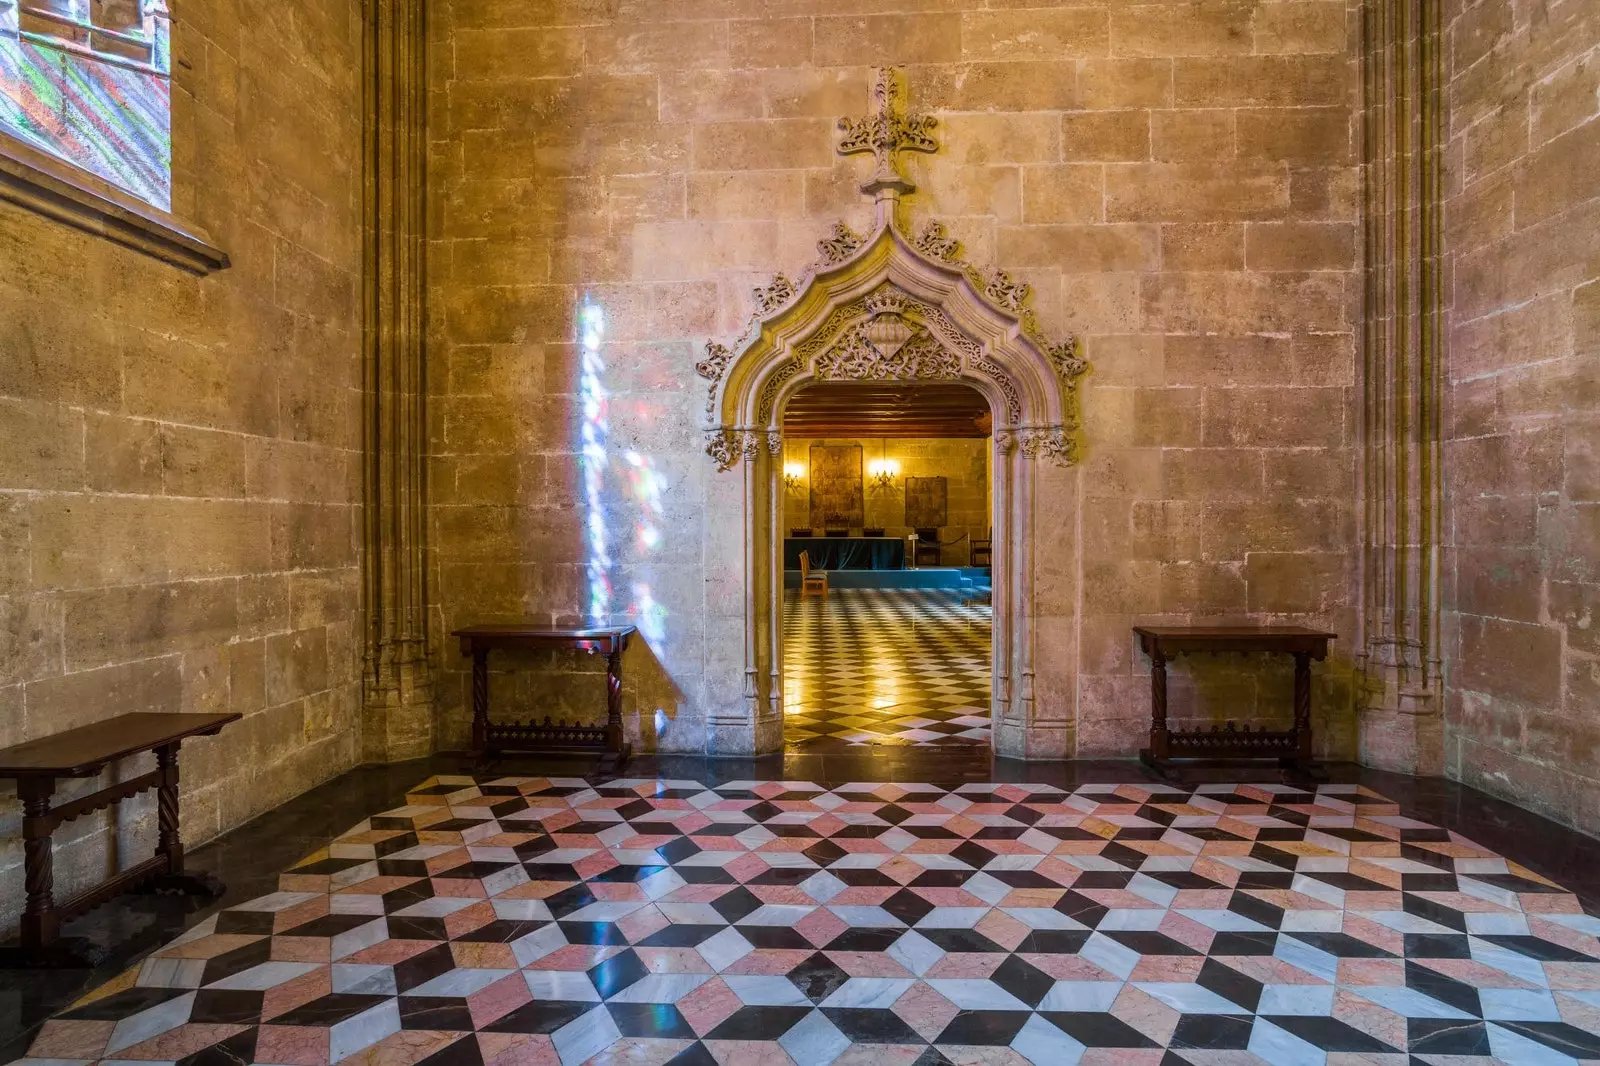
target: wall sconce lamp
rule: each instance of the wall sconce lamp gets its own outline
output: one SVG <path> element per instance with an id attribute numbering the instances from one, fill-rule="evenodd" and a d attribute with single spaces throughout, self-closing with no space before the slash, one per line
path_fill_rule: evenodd
<path id="1" fill-rule="evenodd" d="M 868 477 L 877 488 L 889 488 L 899 473 L 898 463 L 892 460 L 881 459 L 871 461 L 868 466 Z"/>
<path id="2" fill-rule="evenodd" d="M 805 474 L 805 469 L 800 463 L 785 462 L 783 469 L 783 481 L 786 488 L 792 490 L 798 488 Z"/>

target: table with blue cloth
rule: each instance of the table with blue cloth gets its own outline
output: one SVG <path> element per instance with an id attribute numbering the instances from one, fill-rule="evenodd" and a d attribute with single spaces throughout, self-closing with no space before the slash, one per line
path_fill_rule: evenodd
<path id="1" fill-rule="evenodd" d="M 786 570 L 798 570 L 801 551 L 808 552 L 812 569 L 828 571 L 849 570 L 900 570 L 905 568 L 905 542 L 898 538 L 874 537 L 813 537 L 801 538 L 789 537 L 784 541 L 784 565 Z"/>

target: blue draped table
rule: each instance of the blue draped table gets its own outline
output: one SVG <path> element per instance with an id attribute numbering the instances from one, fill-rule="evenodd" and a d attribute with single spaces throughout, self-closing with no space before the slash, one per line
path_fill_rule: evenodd
<path id="1" fill-rule="evenodd" d="M 813 569 L 830 571 L 845 570 L 901 570 L 905 568 L 905 542 L 898 538 L 837 538 L 814 537 L 810 538 L 786 538 L 784 544 L 784 565 L 786 570 L 798 570 L 800 552 L 807 551 Z"/>

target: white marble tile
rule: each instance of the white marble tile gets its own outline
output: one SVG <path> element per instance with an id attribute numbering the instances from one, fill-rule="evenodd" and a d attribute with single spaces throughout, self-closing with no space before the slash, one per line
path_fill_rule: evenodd
<path id="1" fill-rule="evenodd" d="M 598 1006 L 592 1010 L 562 1027 L 552 1035 L 552 1041 L 563 1066 L 578 1066 L 599 1052 L 609 1047 L 622 1037 L 620 1031 L 604 1006 Z"/>
<path id="2" fill-rule="evenodd" d="M 847 1038 L 819 1011 L 814 1010 L 779 1038 L 778 1043 L 794 1062 L 796 1066 L 828 1066 L 851 1045 L 851 1041 Z"/>
<path id="3" fill-rule="evenodd" d="M 599 1002 L 602 998 L 585 972 L 542 970 L 524 970 L 523 975 L 533 999 L 542 1001 Z"/>

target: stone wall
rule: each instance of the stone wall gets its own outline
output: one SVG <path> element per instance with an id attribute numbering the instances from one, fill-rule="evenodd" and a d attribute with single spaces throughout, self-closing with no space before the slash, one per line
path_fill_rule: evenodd
<path id="1" fill-rule="evenodd" d="M 732 340 L 752 310 L 751 287 L 806 265 L 836 219 L 869 231 L 872 208 L 857 191 L 869 164 L 835 156 L 836 118 L 866 113 L 873 66 L 902 65 L 913 106 L 939 115 L 940 154 L 915 158 L 911 220 L 944 219 L 973 262 L 1004 268 L 1029 283 L 1046 333 L 1079 333 L 1094 367 L 1084 384 L 1086 464 L 1072 475 L 1046 474 L 1039 530 L 1042 702 L 1075 726 L 1058 752 L 1091 755 L 1134 751 L 1146 726 L 1148 687 L 1128 629 L 1137 619 L 1221 618 L 1318 622 L 1353 640 L 1358 222 L 1356 13 L 1345 0 L 1126 4 L 1096 0 L 977 10 L 959 0 L 722 0 L 602 0 L 523 5 L 444 0 L 432 8 L 431 523 L 442 744 L 463 738 L 463 673 L 444 632 L 458 622 L 520 616 L 579 617 L 598 596 L 608 612 L 655 618 L 629 682 L 645 745 L 699 751 L 705 714 L 740 668 L 737 630 L 707 624 L 738 591 L 741 481 L 701 455 L 702 387 L 692 368 L 706 339 Z M 1179 713 L 1221 712 L 1245 722 L 1266 715 L 1254 679 L 1231 684 L 1206 673 L 1174 678 Z M 1350 643 L 1340 642 L 1320 692 L 1329 751 L 1351 753 Z M 591 448 L 594 480 L 583 477 L 585 389 L 576 316 L 585 305 L 605 321 L 590 380 Z M 1268 671 L 1264 697 L 1284 707 L 1287 677 Z"/>
<path id="2" fill-rule="evenodd" d="M 1450 327 L 1446 466 L 1450 590 L 1446 598 L 1447 766 L 1452 776 L 1592 831 L 1600 812 L 1600 618 L 1600 310 L 1600 97 L 1600 12 L 1590 2 L 1540 3 L 1482 0 L 1457 11 L 1448 28 L 1449 129 L 1447 226 L 1454 280 Z"/>
<path id="3" fill-rule="evenodd" d="M 186 744 L 182 768 L 184 837 L 195 843 L 242 822 L 353 764 L 359 750 L 360 232 L 360 5 L 297 0 L 250 8 L 230 1 L 180 4 L 174 29 L 175 212 L 204 229 L 232 257 L 232 269 L 204 279 L 9 205 L 0 204 L 0 575 L 0 746 L 139 710 L 245 712 L 221 738 Z M 137 862 L 155 842 L 152 793 L 110 815 L 105 812 L 69 824 L 56 838 L 57 891 L 77 889 L 115 862 Z M 9 788 L 0 805 L 0 927 L 12 924 L 22 904 L 18 810 Z"/>
<path id="4" fill-rule="evenodd" d="M 809 480 L 810 450 L 813 445 L 853 445 L 861 447 L 866 526 L 883 529 L 885 536 L 904 538 L 913 530 L 905 524 L 905 479 L 909 477 L 946 477 L 947 520 L 940 537 L 943 542 L 957 541 L 965 534 L 967 538 L 944 548 L 944 565 L 968 565 L 971 538 L 984 538 L 992 525 L 989 478 L 992 444 L 986 439 L 930 438 L 904 439 L 876 438 L 844 439 L 785 438 L 785 462 L 802 466 L 808 473 L 785 495 L 785 528 L 815 526 L 816 535 L 823 535 L 821 516 L 812 516 Z M 898 463 L 898 473 L 891 485 L 881 488 L 872 484 L 866 472 L 872 460 L 885 457 Z"/>

